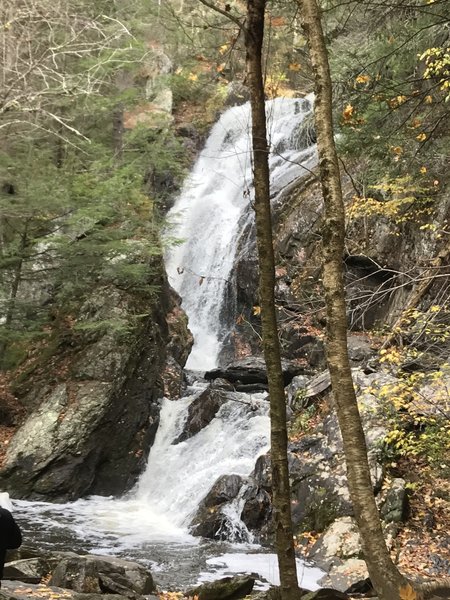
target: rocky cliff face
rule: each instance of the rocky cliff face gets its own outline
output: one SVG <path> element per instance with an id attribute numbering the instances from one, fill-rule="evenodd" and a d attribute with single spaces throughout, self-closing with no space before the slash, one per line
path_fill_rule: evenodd
<path id="1" fill-rule="evenodd" d="M 435 200 L 432 209 L 425 215 L 404 219 L 377 215 L 362 216 L 349 211 L 346 252 L 344 263 L 348 302 L 348 317 L 350 329 L 357 332 L 392 326 L 411 303 L 426 309 L 436 300 L 437 304 L 446 284 L 444 266 L 448 260 L 448 249 L 445 239 L 438 231 L 444 231 L 450 216 L 450 196 L 444 194 Z M 300 360 L 313 369 L 325 368 L 323 337 L 325 316 L 320 276 L 322 200 L 319 180 L 312 174 L 293 183 L 273 199 L 274 244 L 276 255 L 276 298 L 278 306 L 282 351 L 285 358 Z M 254 229 L 250 225 L 242 237 L 235 267 L 235 282 L 238 318 L 230 339 L 230 347 L 224 351 L 224 357 L 237 357 L 260 350 L 259 339 L 259 316 L 253 307 L 258 305 L 258 271 Z M 348 208 L 352 204 L 354 192 L 350 179 L 345 175 L 343 179 L 345 198 Z M 422 280 L 427 280 L 427 284 L 420 286 Z"/>
<path id="2" fill-rule="evenodd" d="M 96 289 L 80 308 L 77 323 L 89 319 L 89 323 L 109 323 L 113 321 L 130 324 L 124 329 L 108 325 L 79 332 L 70 328 L 58 338 L 48 357 L 37 356 L 28 367 L 28 373 L 17 386 L 17 397 L 28 409 L 28 415 L 9 445 L 0 479 L 0 485 L 16 497 L 62 501 L 71 500 L 87 494 L 109 495 L 122 493 L 133 485 L 144 466 L 149 449 L 154 439 L 159 419 L 159 401 L 163 393 L 162 373 L 167 363 L 177 364 L 180 371 L 188 354 L 191 341 L 184 315 L 178 306 L 179 298 L 168 288 L 160 257 L 148 271 L 157 292 L 151 295 L 141 295 L 113 287 Z M 169 351 L 169 328 L 178 344 Z"/>

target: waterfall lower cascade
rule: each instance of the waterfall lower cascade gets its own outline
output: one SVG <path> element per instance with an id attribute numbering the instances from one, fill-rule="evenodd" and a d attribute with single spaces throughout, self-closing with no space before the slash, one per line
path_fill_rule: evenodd
<path id="1" fill-rule="evenodd" d="M 68 504 L 55 504 L 15 501 L 15 508 L 24 531 L 24 537 L 44 549 L 60 549 L 122 556 L 149 564 L 159 584 L 181 586 L 235 572 L 245 572 L 244 564 L 277 585 L 277 565 L 275 555 L 263 554 L 258 546 L 240 546 L 201 540 L 189 535 L 189 525 L 200 503 L 221 475 L 235 474 L 247 477 L 252 472 L 257 458 L 269 450 L 269 430 L 268 403 L 265 394 L 231 394 L 211 422 L 199 432 L 182 442 L 175 442 L 184 427 L 189 406 L 206 387 L 207 383 L 199 379 L 189 387 L 185 397 L 177 401 L 163 400 L 158 431 L 145 471 L 134 489 L 121 499 L 93 497 Z M 251 179 L 250 108 L 246 105 L 227 110 L 215 126 L 169 218 L 177 224 L 171 235 L 180 241 L 167 258 L 167 269 L 170 282 L 180 294 L 195 341 L 187 366 L 192 370 L 204 371 L 216 366 L 222 342 L 227 333 L 221 316 L 224 310 L 224 299 L 240 235 L 253 215 Z M 315 145 L 310 132 L 311 99 L 292 99 L 280 98 L 267 102 L 268 131 L 270 138 L 270 162 L 272 193 L 275 197 L 286 185 L 303 175 L 313 166 L 316 159 Z M 251 536 L 240 521 L 240 496 L 226 510 L 229 526 L 226 533 L 230 539 L 251 541 Z M 302 586 L 317 589 L 316 581 L 323 574 L 320 570 L 301 565 Z"/>
<path id="2" fill-rule="evenodd" d="M 251 120 L 249 104 L 228 109 L 213 128 L 206 144 L 178 200 L 168 215 L 169 220 L 176 223 L 171 235 L 182 242 L 170 252 L 166 262 L 169 281 L 183 299 L 182 305 L 188 316 L 195 342 L 186 367 L 195 370 L 204 371 L 216 367 L 221 343 L 228 332 L 224 328 L 221 316 L 225 293 L 234 261 L 238 240 L 248 220 L 254 216 L 251 207 L 253 192 L 250 132 Z M 273 197 L 292 181 L 307 173 L 316 160 L 316 150 L 311 130 L 312 98 L 299 99 L 277 98 L 266 103 L 270 147 L 269 162 L 271 177 L 271 190 Z"/>

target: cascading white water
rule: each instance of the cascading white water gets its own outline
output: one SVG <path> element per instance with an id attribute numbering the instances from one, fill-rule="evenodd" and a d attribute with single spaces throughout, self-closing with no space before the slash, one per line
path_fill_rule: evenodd
<path id="1" fill-rule="evenodd" d="M 146 471 L 141 478 L 135 491 L 136 499 L 154 513 L 170 518 L 171 524 L 183 528 L 187 527 L 199 504 L 220 476 L 232 473 L 245 476 L 249 475 L 253 469 L 257 458 L 269 450 L 268 437 L 269 429 L 268 404 L 265 400 L 265 394 L 254 394 L 252 398 L 243 394 L 237 394 L 222 406 L 214 419 L 204 428 L 194 436 L 177 444 L 170 443 L 179 435 L 186 417 L 186 410 L 193 397 L 187 397 L 175 402 L 165 399 L 161 412 L 161 421 L 156 440 L 151 451 Z"/>
<path id="2" fill-rule="evenodd" d="M 248 476 L 253 469 L 257 458 L 268 450 L 269 429 L 268 406 L 260 394 L 254 395 L 252 410 L 248 405 L 249 395 L 237 395 L 223 405 L 211 423 L 194 436 L 178 444 L 173 443 L 182 429 L 189 405 L 206 384 L 196 384 L 183 399 L 176 401 L 163 400 L 158 431 L 145 471 L 134 490 L 121 499 L 94 497 L 64 505 L 18 502 L 16 506 L 28 539 L 35 539 L 40 547 L 67 549 L 67 538 L 70 549 L 133 557 L 149 563 L 173 584 L 192 584 L 202 567 L 206 569 L 206 558 L 199 549 L 195 565 L 189 559 L 195 552 L 192 545 L 199 542 L 188 534 L 188 526 L 199 504 L 219 476 L 232 473 Z M 251 181 L 250 112 L 248 105 L 229 109 L 214 127 L 192 173 L 170 215 L 170 220 L 179 222 L 172 235 L 184 241 L 171 251 L 166 263 L 170 282 L 181 295 L 195 342 L 187 367 L 204 372 L 216 365 L 222 341 L 227 332 L 222 330 L 221 316 L 224 295 L 235 257 L 237 242 L 243 228 L 253 214 L 249 208 L 252 196 Z M 311 99 L 280 99 L 267 102 L 272 195 L 276 194 L 292 181 L 305 173 L 315 162 L 315 148 L 304 122 L 311 111 Z M 315 589 L 320 571 L 303 567 L 301 574 L 310 577 L 301 584 Z M 231 520 L 238 524 L 242 501 L 241 495 L 227 509 Z M 224 554 L 218 562 L 239 573 L 229 554 Z M 266 564 L 266 572 L 277 568 Z"/>
<path id="3" fill-rule="evenodd" d="M 167 255 L 166 266 L 170 283 L 181 295 L 195 342 L 186 367 L 195 370 L 204 371 L 215 368 L 222 342 L 227 332 L 222 329 L 221 314 L 225 291 L 235 257 L 237 241 L 247 220 L 240 218 L 249 208 L 252 196 L 252 177 L 251 146 L 249 132 L 251 124 L 249 103 L 226 111 L 212 130 L 207 143 L 168 218 L 176 224 L 171 235 L 182 242 Z M 271 173 L 271 188 L 273 196 L 289 183 L 306 172 L 314 160 L 315 148 L 304 124 L 312 109 L 311 99 L 298 99 L 278 98 L 266 103 L 270 144 L 269 164 Z"/>

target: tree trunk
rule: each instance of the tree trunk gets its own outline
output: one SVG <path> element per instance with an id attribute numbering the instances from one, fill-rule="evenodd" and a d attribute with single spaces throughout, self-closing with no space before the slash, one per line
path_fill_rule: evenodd
<path id="1" fill-rule="evenodd" d="M 399 600 L 400 587 L 407 582 L 393 563 L 387 550 L 375 501 L 368 462 L 366 444 L 353 384 L 347 349 L 347 322 L 343 273 L 343 261 L 345 230 L 345 217 L 337 153 L 334 145 L 332 114 L 332 91 L 327 52 L 322 29 L 319 9 L 316 0 L 300 0 L 304 29 L 309 43 L 310 55 L 315 81 L 315 118 L 321 181 L 325 210 L 323 233 L 323 282 L 327 312 L 327 357 L 336 409 L 343 439 L 349 489 L 361 538 L 364 555 L 372 583 L 381 600 Z"/>
<path id="2" fill-rule="evenodd" d="M 297 600 L 299 595 L 296 568 L 291 515 L 289 474 L 288 470 L 287 447 L 286 403 L 279 345 L 274 293 L 275 279 L 275 264 L 273 248 L 270 200 L 270 190 L 264 88 L 262 72 L 262 49 L 264 29 L 265 0 L 247 0 L 247 26 L 245 32 L 247 75 L 251 99 L 253 160 L 256 230 L 259 265 L 259 288 L 261 312 L 263 346 L 268 379 L 270 400 L 272 487 L 273 501 L 273 516 L 281 585 L 282 600 Z"/>

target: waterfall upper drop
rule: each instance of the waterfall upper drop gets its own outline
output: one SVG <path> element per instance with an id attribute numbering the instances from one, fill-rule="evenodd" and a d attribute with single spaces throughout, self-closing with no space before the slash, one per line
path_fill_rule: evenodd
<path id="1" fill-rule="evenodd" d="M 169 214 L 169 220 L 176 225 L 171 235 L 181 241 L 173 248 L 165 261 L 170 283 L 182 297 L 183 307 L 189 317 L 189 326 L 194 336 L 194 345 L 186 366 L 194 370 L 204 371 L 216 367 L 222 343 L 228 332 L 222 318 L 224 296 L 230 281 L 237 244 L 242 231 L 249 219 L 253 218 L 251 207 L 253 191 L 250 130 L 251 126 L 250 104 L 227 109 L 215 125 L 202 152 L 177 201 Z M 291 182 L 306 173 L 315 159 L 315 142 L 309 117 L 312 111 L 312 98 L 299 99 L 277 98 L 266 103 L 266 109 L 270 147 L 269 162 L 271 177 L 271 194 L 275 195 Z"/>

